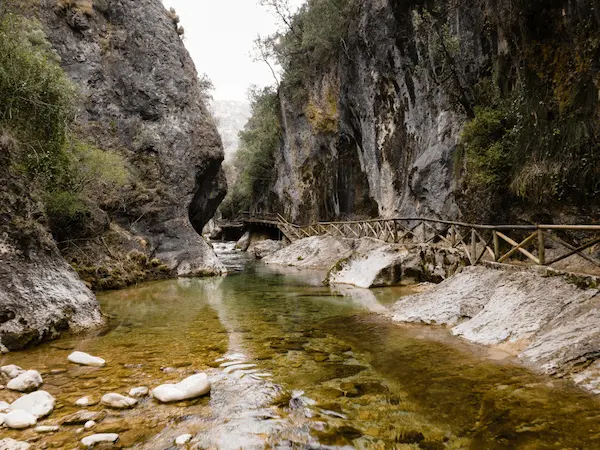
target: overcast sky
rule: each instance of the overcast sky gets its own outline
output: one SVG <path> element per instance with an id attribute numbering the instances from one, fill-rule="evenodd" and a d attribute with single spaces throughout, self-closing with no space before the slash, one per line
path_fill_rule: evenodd
<path id="1" fill-rule="evenodd" d="M 185 30 L 184 42 L 192 57 L 200 74 L 206 73 L 215 85 L 214 99 L 223 100 L 245 100 L 248 87 L 252 84 L 263 86 L 272 84 L 274 80 L 267 66 L 263 63 L 252 62 L 251 54 L 254 40 L 258 34 L 265 36 L 277 30 L 277 21 L 273 15 L 257 4 L 259 0 L 162 0 L 166 7 L 174 7 L 181 19 L 181 24 Z M 304 0 L 291 0 L 293 4 L 300 5 Z"/>

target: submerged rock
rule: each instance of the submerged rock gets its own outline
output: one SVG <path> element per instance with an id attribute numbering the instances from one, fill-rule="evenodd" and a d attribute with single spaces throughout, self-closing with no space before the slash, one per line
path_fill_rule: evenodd
<path id="1" fill-rule="evenodd" d="M 82 410 L 75 413 L 69 415 L 62 418 L 61 423 L 65 425 L 82 425 L 91 420 L 98 422 L 107 415 L 103 412 L 90 411 Z"/>
<path id="2" fill-rule="evenodd" d="M 26 371 L 22 369 L 22 368 L 16 365 L 8 365 L 0 367 L 0 372 L 3 376 L 4 375 L 10 379 L 11 379 L 15 378 Z"/>
<path id="3" fill-rule="evenodd" d="M 36 389 L 43 384 L 43 380 L 38 371 L 33 370 L 29 370 L 22 373 L 7 383 L 6 387 L 11 390 L 22 392 L 28 392 Z"/>
<path id="4" fill-rule="evenodd" d="M 119 409 L 127 409 L 133 407 L 138 401 L 133 398 L 129 397 L 116 393 L 109 393 L 102 396 L 101 400 L 101 404 L 112 408 Z"/>
<path id="5" fill-rule="evenodd" d="M 149 388 L 147 387 L 144 386 L 140 387 L 132 388 L 128 393 L 130 397 L 138 398 L 142 398 L 147 396 L 149 393 Z"/>
<path id="6" fill-rule="evenodd" d="M 79 351 L 75 351 L 69 355 L 67 359 L 71 362 L 77 364 L 82 365 L 102 367 L 107 363 L 104 359 L 90 355 L 86 353 Z"/>
<path id="7" fill-rule="evenodd" d="M 4 416 L 4 423 L 7 427 L 15 429 L 21 429 L 28 428 L 37 424 L 37 419 L 34 415 L 22 410 L 13 410 Z"/>
<path id="8" fill-rule="evenodd" d="M 6 438 L 4 439 L 0 439 L 0 450 L 26 450 L 30 449 L 31 445 L 29 443 L 15 440 L 11 438 Z"/>
<path id="9" fill-rule="evenodd" d="M 99 403 L 98 400 L 95 400 L 88 396 L 86 396 L 79 399 L 75 402 L 75 405 L 83 407 L 95 405 L 95 404 Z"/>
<path id="10" fill-rule="evenodd" d="M 200 373 L 189 377 L 176 384 L 164 384 L 157 387 L 152 390 L 152 396 L 159 401 L 165 403 L 176 402 L 195 398 L 209 393 L 211 388 L 211 384 L 206 374 Z"/>
<path id="11" fill-rule="evenodd" d="M 175 440 L 175 444 L 178 445 L 184 445 L 188 443 L 192 439 L 192 435 L 190 434 L 185 434 L 178 436 Z"/>
<path id="12" fill-rule="evenodd" d="M 19 398 L 11 404 L 11 410 L 21 410 L 29 413 L 39 419 L 40 418 L 48 415 L 53 411 L 56 401 L 54 397 L 45 391 L 37 391 Z"/>
<path id="13" fill-rule="evenodd" d="M 119 435 L 115 433 L 104 433 L 100 434 L 96 434 L 85 437 L 80 442 L 86 447 L 92 447 L 97 444 L 102 443 L 114 443 L 118 441 Z"/>

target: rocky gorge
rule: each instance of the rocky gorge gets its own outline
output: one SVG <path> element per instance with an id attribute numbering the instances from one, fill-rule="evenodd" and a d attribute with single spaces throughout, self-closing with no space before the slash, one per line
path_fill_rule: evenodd
<path id="1" fill-rule="evenodd" d="M 53 337 L 66 330 L 79 331 L 104 324 L 91 288 L 97 290 L 117 288 L 145 280 L 177 276 L 221 275 L 225 269 L 199 234 L 214 212 L 225 194 L 226 182 L 220 166 L 223 159 L 221 140 L 203 99 L 195 66 L 183 44 L 173 17 L 158 0 L 136 2 L 79 0 L 74 2 L 54 1 L 33 4 L 18 2 L 2 7 L 3 23 L 24 19 L 31 34 L 18 38 L 56 59 L 77 91 L 76 119 L 72 126 L 80 140 L 74 145 L 92 149 L 90 154 L 106 165 L 118 157 L 124 161 L 123 168 L 109 169 L 127 172 L 125 183 L 111 197 L 97 191 L 79 203 L 71 202 L 72 194 L 44 193 L 32 188 L 36 181 L 23 176 L 17 168 L 22 152 L 11 123 L 3 128 L 2 147 L 2 207 L 0 219 L 0 348 L 14 350 Z M 64 210 L 63 216 L 47 214 L 49 195 L 53 206 Z M 79 170 L 96 170 L 94 165 Z"/>

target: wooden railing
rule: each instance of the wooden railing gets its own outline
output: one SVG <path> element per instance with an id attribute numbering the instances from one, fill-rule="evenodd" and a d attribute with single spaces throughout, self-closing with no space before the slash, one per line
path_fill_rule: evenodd
<path id="1" fill-rule="evenodd" d="M 600 243 L 600 225 L 483 225 L 424 218 L 399 218 L 338 222 L 323 222 L 302 226 L 293 225 L 279 215 L 277 219 L 281 230 L 291 241 L 319 235 L 326 235 L 349 238 L 359 238 L 368 237 L 391 243 L 415 244 L 432 243 L 461 250 L 473 266 L 485 259 L 501 263 L 513 262 L 520 257 L 537 265 L 550 266 L 574 255 L 579 256 L 600 269 L 600 260 L 587 251 Z M 555 252 L 550 259 L 546 257 L 550 242 L 554 249 L 561 248 L 559 252 Z"/>

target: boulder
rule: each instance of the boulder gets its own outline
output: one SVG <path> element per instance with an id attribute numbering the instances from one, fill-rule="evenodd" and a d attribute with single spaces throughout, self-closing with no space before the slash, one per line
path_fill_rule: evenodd
<path id="1" fill-rule="evenodd" d="M 251 233 L 248 231 L 237 241 L 236 246 L 237 248 L 243 251 L 247 251 L 250 245 L 251 241 Z"/>
<path id="2" fill-rule="evenodd" d="M 116 393 L 109 393 L 102 396 L 101 400 L 101 404 L 112 408 L 119 409 L 127 409 L 132 407 L 138 402 L 133 398 Z"/>
<path id="3" fill-rule="evenodd" d="M 8 389 L 21 392 L 29 392 L 34 390 L 41 386 L 43 382 L 41 375 L 37 371 L 33 370 L 29 370 L 22 373 L 8 382 L 6 386 Z"/>
<path id="4" fill-rule="evenodd" d="M 8 365 L 0 367 L 0 373 L 4 375 L 10 379 L 16 378 L 19 375 L 25 372 L 22 368 L 16 365 Z"/>
<path id="5" fill-rule="evenodd" d="M 75 351 L 68 356 L 68 360 L 73 363 L 81 365 L 101 367 L 107 363 L 104 359 L 90 355 L 86 353 L 78 351 Z"/>
<path id="6" fill-rule="evenodd" d="M 11 410 L 20 410 L 25 411 L 39 419 L 39 418 L 44 417 L 50 414 L 54 408 L 56 402 L 54 397 L 45 391 L 37 391 L 30 394 L 23 396 L 16 400 L 11 405 Z"/>
<path id="7" fill-rule="evenodd" d="M 149 388 L 147 387 L 135 387 L 130 390 L 128 394 L 130 397 L 137 398 L 142 398 L 147 396 L 149 392 Z"/>
<path id="8" fill-rule="evenodd" d="M 248 251 L 252 254 L 258 259 L 262 259 L 280 250 L 286 246 L 282 241 L 266 240 L 254 243 L 249 247 Z"/>
<path id="9" fill-rule="evenodd" d="M 37 419 L 34 415 L 22 410 L 14 410 L 5 415 L 4 420 L 4 425 L 10 428 L 17 429 L 22 429 L 30 427 L 36 425 Z"/>
<path id="10" fill-rule="evenodd" d="M 379 247 L 362 251 L 359 249 L 348 258 L 340 260 L 329 272 L 327 280 L 329 284 L 350 284 L 359 287 L 366 288 L 396 285 L 400 284 L 402 277 L 402 266 L 403 262 L 409 254 L 409 251 L 403 247 L 390 245 L 381 245 Z"/>
<path id="11" fill-rule="evenodd" d="M 26 450 L 30 449 L 31 445 L 29 443 L 15 440 L 10 438 L 6 438 L 4 439 L 0 439 L 0 450 Z"/>
<path id="12" fill-rule="evenodd" d="M 337 238 L 330 236 L 314 236 L 297 241 L 286 247 L 264 258 L 263 261 L 268 264 L 306 268 L 313 269 L 329 269 L 333 266 L 341 259 L 350 256 L 353 251 L 354 243 L 351 239 Z"/>
<path id="13" fill-rule="evenodd" d="M 189 377 L 176 384 L 166 384 L 158 386 L 151 391 L 154 398 L 163 403 L 176 402 L 195 398 L 201 396 L 210 392 L 211 384 L 206 374 L 200 373 Z"/>
<path id="14" fill-rule="evenodd" d="M 92 447 L 99 443 L 115 443 L 119 439 L 119 435 L 115 433 L 104 433 L 100 434 L 96 434 L 85 437 L 81 440 L 82 445 L 86 447 Z"/>

